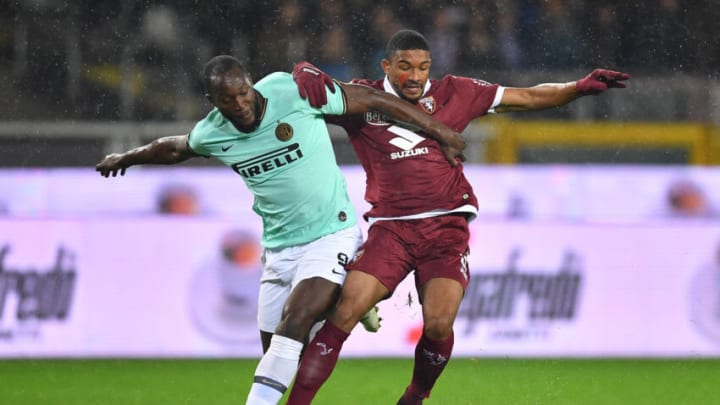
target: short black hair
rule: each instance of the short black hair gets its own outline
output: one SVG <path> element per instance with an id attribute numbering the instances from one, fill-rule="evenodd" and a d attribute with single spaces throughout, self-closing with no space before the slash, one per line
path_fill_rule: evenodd
<path id="1" fill-rule="evenodd" d="M 223 75 L 235 68 L 240 68 L 242 72 L 247 73 L 247 72 L 244 66 L 239 60 L 232 56 L 228 55 L 219 55 L 210 59 L 206 64 L 204 68 L 203 79 L 203 83 L 206 92 L 209 96 L 211 94 L 213 78 Z"/>
<path id="2" fill-rule="evenodd" d="M 397 32 L 392 36 L 388 42 L 386 50 L 386 55 L 388 59 L 391 59 L 395 52 L 401 50 L 421 50 L 430 51 L 428 42 L 424 36 L 418 32 L 413 30 L 405 29 Z"/>

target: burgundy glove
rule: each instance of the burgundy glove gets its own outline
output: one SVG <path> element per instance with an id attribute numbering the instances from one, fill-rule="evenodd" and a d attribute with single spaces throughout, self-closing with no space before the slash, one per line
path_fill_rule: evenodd
<path id="1" fill-rule="evenodd" d="M 586 95 L 595 95 L 601 93 L 609 88 L 625 88 L 626 84 L 621 81 L 630 79 L 630 75 L 625 73 L 603 69 L 596 69 L 584 78 L 577 81 L 576 84 L 576 92 L 583 96 Z"/>
<path id="2" fill-rule="evenodd" d="M 327 103 L 326 85 L 334 94 L 335 87 L 331 77 L 307 61 L 295 63 L 292 75 L 298 87 L 301 98 L 308 99 L 311 106 L 316 108 L 320 108 Z"/>

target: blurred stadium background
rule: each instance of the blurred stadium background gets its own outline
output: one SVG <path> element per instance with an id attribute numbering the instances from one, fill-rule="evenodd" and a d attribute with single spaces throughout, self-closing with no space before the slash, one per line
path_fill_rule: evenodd
<path id="1" fill-rule="evenodd" d="M 434 78 L 451 72 L 513 87 L 579 79 L 598 66 L 631 73 L 629 89 L 583 98 L 561 109 L 478 119 L 464 133 L 469 142 L 466 169 L 480 199 L 480 216 L 473 224 L 473 280 L 458 321 L 456 355 L 429 402 L 438 404 L 513 403 L 567 404 L 584 403 L 716 403 L 720 393 L 714 383 L 720 376 L 720 40 L 717 32 L 720 10 L 716 0 L 655 0 L 639 1 L 525 0 L 465 1 L 273 0 L 264 1 L 0 0 L 0 356 L 0 380 L 9 403 L 233 403 L 244 398 L 259 351 L 251 304 L 257 279 L 259 222 L 250 210 L 251 198 L 234 174 L 213 160 L 197 159 L 175 168 L 134 168 L 122 179 L 102 180 L 93 167 L 105 154 L 144 144 L 157 137 L 187 132 L 211 108 L 203 95 L 199 71 L 210 56 L 226 53 L 244 59 L 256 79 L 306 58 L 338 79 L 377 77 L 386 39 L 399 28 L 416 28 L 431 40 Z M 418 307 L 409 285 L 381 308 L 386 323 L 377 335 L 353 334 L 340 367 L 317 403 L 392 403 L 410 376 L 409 358 L 419 328 Z M 364 176 L 342 131 L 332 127 L 333 142 L 360 213 L 363 209 Z M 374 397 L 358 399 L 345 389 L 374 378 Z"/>
<path id="2" fill-rule="evenodd" d="M 718 76 L 720 45 L 715 30 L 720 11 L 714 1 L 651 0 L 643 2 L 558 0 L 452 1 L 440 6 L 426 0 L 372 2 L 365 0 L 313 1 L 204 1 L 150 2 L 127 0 L 104 0 L 69 3 L 57 0 L 5 1 L 0 2 L 0 89 L 5 96 L 0 101 L 0 119 L 8 122 L 3 125 L 1 165 L 90 165 L 104 152 L 170 132 L 187 130 L 189 123 L 203 116 L 209 107 L 202 93 L 199 73 L 205 61 L 215 54 L 230 53 L 246 61 L 257 79 L 274 70 L 289 70 L 296 60 L 308 59 L 341 81 L 357 77 L 379 77 L 379 63 L 387 38 L 400 27 L 417 28 L 429 38 L 433 52 L 433 73 L 437 78 L 448 73 L 476 77 L 510 86 L 524 86 L 540 82 L 575 80 L 598 66 L 627 71 L 634 75 L 631 91 L 613 92 L 598 99 L 582 100 L 562 109 L 513 117 L 510 121 L 548 119 L 570 122 L 680 122 L 696 124 L 709 132 L 720 122 Z M 634 162 L 677 163 L 684 158 L 666 143 L 659 143 L 669 153 L 631 154 L 620 158 Z M 717 134 L 703 136 L 713 147 L 692 163 L 718 163 Z M 502 136 L 484 127 L 471 132 L 481 140 L 514 136 L 503 131 Z M 353 162 L 352 152 L 344 145 L 339 155 L 342 161 Z M 477 152 L 475 159 L 480 163 L 497 158 Z M 554 153 L 552 160 L 573 159 L 565 153 Z M 666 134 L 653 131 L 647 143 Z M 593 157 L 613 163 L 610 157 Z"/>

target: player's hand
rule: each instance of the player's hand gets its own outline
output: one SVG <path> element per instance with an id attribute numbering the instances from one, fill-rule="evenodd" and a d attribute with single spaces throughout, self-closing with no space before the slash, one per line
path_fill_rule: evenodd
<path id="1" fill-rule="evenodd" d="M 100 172 L 101 176 L 108 177 L 111 175 L 115 178 L 119 172 L 123 177 L 128 166 L 121 164 L 122 154 L 108 154 L 101 162 L 96 165 L 96 171 Z"/>
<path id="2" fill-rule="evenodd" d="M 603 69 L 596 69 L 584 78 L 576 82 L 576 92 L 582 96 L 587 95 L 594 95 L 599 94 L 610 88 L 626 88 L 624 81 L 630 79 L 630 75 L 626 73 Z"/>
<path id="3" fill-rule="evenodd" d="M 449 142 L 441 142 L 441 148 L 446 158 L 452 167 L 456 167 L 462 162 L 466 160 L 463 151 L 466 146 L 466 142 L 459 133 L 455 132 L 449 139 Z"/>
<path id="4" fill-rule="evenodd" d="M 312 107 L 319 108 L 327 103 L 326 85 L 333 94 L 336 88 L 331 77 L 307 61 L 303 61 L 294 65 L 292 75 L 298 87 L 300 98 L 307 99 Z"/>

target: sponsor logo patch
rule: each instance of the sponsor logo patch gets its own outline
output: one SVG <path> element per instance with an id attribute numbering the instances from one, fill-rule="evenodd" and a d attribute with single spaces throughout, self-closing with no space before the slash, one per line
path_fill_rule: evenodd
<path id="1" fill-rule="evenodd" d="M 391 118 L 385 114 L 379 112 L 372 111 L 364 113 L 365 121 L 370 125 L 381 126 L 385 126 L 389 125 L 393 122 Z"/>
<path id="2" fill-rule="evenodd" d="M 425 155 L 430 153 L 428 147 L 422 147 L 411 150 L 406 150 L 398 152 L 392 152 L 389 157 L 393 160 L 405 158 L 420 155 Z"/>
<path id="3" fill-rule="evenodd" d="M 295 143 L 279 149 L 262 154 L 247 160 L 235 163 L 231 166 L 237 173 L 246 178 L 251 178 L 287 165 L 295 162 L 304 157 L 298 143 Z"/>

